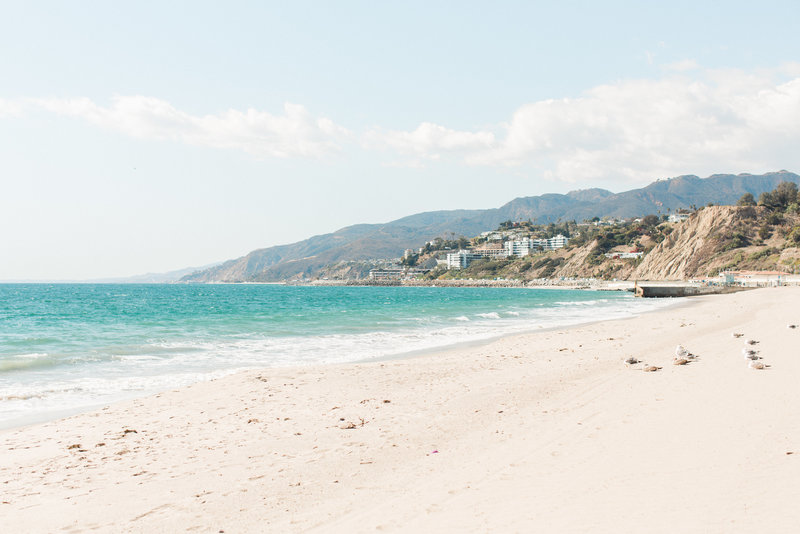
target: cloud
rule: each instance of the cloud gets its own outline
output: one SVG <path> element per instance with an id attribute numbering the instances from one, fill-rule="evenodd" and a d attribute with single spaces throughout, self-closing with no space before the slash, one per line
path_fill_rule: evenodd
<path id="1" fill-rule="evenodd" d="M 18 103 L 13 101 L 8 100 L 0 99 L 0 117 L 11 116 L 15 116 L 21 114 L 22 110 L 22 106 Z"/>
<path id="2" fill-rule="evenodd" d="M 349 132 L 326 118 L 313 116 L 301 105 L 285 103 L 283 115 L 275 115 L 253 109 L 242 111 L 232 109 L 222 113 L 197 116 L 177 109 L 167 102 L 156 98 L 141 96 L 121 96 L 114 98 L 110 107 L 103 107 L 86 98 L 70 99 L 29 99 L 29 103 L 55 113 L 80 118 L 104 128 L 139 138 L 181 142 L 191 145 L 225 149 L 237 149 L 259 156 L 284 157 L 318 157 L 340 149 L 342 141 L 349 136 Z"/>
<path id="3" fill-rule="evenodd" d="M 797 74 L 797 63 L 769 71 L 710 70 L 672 71 L 661 79 L 625 80 L 592 88 L 578 97 L 537 101 L 519 107 L 506 123 L 498 124 L 494 131 L 456 131 L 426 122 L 412 132 L 384 132 L 385 143 L 403 154 L 413 154 L 415 158 L 437 157 L 444 152 L 459 154 L 465 164 L 528 168 L 540 176 L 569 182 L 608 181 L 640 182 L 689 172 L 701 174 L 726 170 L 752 171 L 800 167 L 800 156 L 795 148 L 800 145 L 800 77 L 790 77 Z M 440 138 L 469 141 L 448 143 L 438 142 Z M 687 61 L 681 68 L 693 66 Z"/>
<path id="4" fill-rule="evenodd" d="M 395 150 L 401 154 L 428 159 L 439 159 L 443 154 L 464 153 L 491 148 L 496 140 L 492 132 L 469 132 L 452 130 L 429 122 L 423 122 L 412 132 L 372 130 L 364 136 L 364 145 L 368 148 L 389 148 Z"/>
<path id="5" fill-rule="evenodd" d="M 386 126 L 370 129 L 360 134 L 361 147 L 367 151 L 381 151 L 387 156 L 384 165 L 414 167 L 429 165 L 434 161 L 500 168 L 515 168 L 524 175 L 568 182 L 635 183 L 686 173 L 702 174 L 725 171 L 754 172 L 784 168 L 800 169 L 800 72 L 800 63 L 790 61 L 772 69 L 746 71 L 734 69 L 705 69 L 689 59 L 665 65 L 658 79 L 629 79 L 593 87 L 575 97 L 534 101 L 518 107 L 510 117 L 489 127 L 462 130 L 425 120 L 412 130 L 394 130 Z M 327 118 L 312 115 L 304 106 L 287 103 L 279 115 L 253 109 L 225 111 L 217 114 L 195 115 L 181 110 L 161 99 L 142 96 L 119 96 L 105 107 L 87 98 L 0 100 L 0 116 L 17 115 L 31 107 L 78 118 L 106 129 L 139 138 L 179 142 L 197 146 L 246 151 L 260 157 L 319 157 L 341 150 L 355 135 Z"/>

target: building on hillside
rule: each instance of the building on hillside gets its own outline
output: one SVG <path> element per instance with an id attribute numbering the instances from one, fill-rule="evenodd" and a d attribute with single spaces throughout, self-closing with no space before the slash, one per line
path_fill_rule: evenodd
<path id="1" fill-rule="evenodd" d="M 536 250 L 553 250 L 561 248 L 567 245 L 569 239 L 560 234 L 549 239 L 536 239 L 524 238 L 507 241 L 503 244 L 493 242 L 485 244 L 478 248 L 467 250 L 463 249 L 447 255 L 447 263 L 448 269 L 462 269 L 468 267 L 472 261 L 483 258 L 502 259 L 512 256 L 525 256 Z"/>
<path id="2" fill-rule="evenodd" d="M 608 258 L 615 259 L 637 259 L 642 257 L 643 252 L 637 251 L 633 251 L 629 252 L 613 252 L 605 253 L 604 256 Z"/>
<path id="3" fill-rule="evenodd" d="M 519 231 L 497 230 L 480 233 L 480 237 L 484 238 L 488 241 L 502 241 L 506 239 L 518 239 L 522 236 Z"/>
<path id="4" fill-rule="evenodd" d="M 673 223 L 679 223 L 684 221 L 688 219 L 690 215 L 691 214 L 678 213 L 675 213 L 668 215 L 668 222 Z"/>
<path id="5" fill-rule="evenodd" d="M 512 256 L 521 257 L 529 255 L 535 248 L 533 239 L 527 238 L 522 238 L 524 239 L 510 241 L 506 241 L 504 245 L 507 256 Z"/>
<path id="6" fill-rule="evenodd" d="M 668 222 L 673 223 L 678 223 L 682 222 L 686 220 L 691 216 L 693 212 L 689 210 L 683 209 L 679 209 L 667 217 Z"/>
<path id="7" fill-rule="evenodd" d="M 553 250 L 565 247 L 570 239 L 561 234 L 559 234 L 547 240 L 548 244 L 546 250 Z"/>
<path id="8" fill-rule="evenodd" d="M 471 250 L 462 249 L 456 252 L 447 254 L 447 269 L 462 269 L 468 267 L 472 261 L 482 258 L 483 256 Z"/>
<path id="9" fill-rule="evenodd" d="M 561 248 L 567 245 L 569 238 L 560 234 L 556 236 L 548 239 L 534 239 L 526 238 L 505 242 L 505 251 L 507 256 L 515 256 L 520 257 L 525 256 L 537 251 L 554 250 Z"/>
<path id="10" fill-rule="evenodd" d="M 493 244 L 487 244 L 482 247 L 470 250 L 468 249 L 462 249 L 457 252 L 447 254 L 447 265 L 448 269 L 462 269 L 468 267 L 471 262 L 481 258 L 500 259 L 506 258 L 507 254 L 505 248 L 500 244 L 491 243 Z"/>
<path id="11" fill-rule="evenodd" d="M 481 246 L 472 250 L 483 257 L 487 257 L 495 259 L 498 258 L 503 258 L 507 257 L 507 254 L 505 248 L 502 243 L 486 243 Z"/>
<path id="12" fill-rule="evenodd" d="M 612 226 L 625 223 L 625 219 L 620 219 L 608 218 L 610 219 L 599 220 L 592 223 L 595 226 Z"/>

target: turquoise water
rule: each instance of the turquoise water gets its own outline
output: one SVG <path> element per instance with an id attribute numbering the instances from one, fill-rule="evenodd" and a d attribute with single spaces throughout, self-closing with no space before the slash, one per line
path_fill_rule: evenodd
<path id="1" fill-rule="evenodd" d="M 518 332 L 636 314 L 664 304 L 634 298 L 629 293 L 559 290 L 491 288 L 321 287 L 266 285 L 0 284 L 0 428 L 59 416 L 106 403 L 205 380 L 246 368 L 333 363 L 374 359 Z"/>

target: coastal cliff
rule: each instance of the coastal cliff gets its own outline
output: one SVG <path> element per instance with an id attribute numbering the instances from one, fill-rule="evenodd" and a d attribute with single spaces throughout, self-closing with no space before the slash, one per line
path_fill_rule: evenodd
<path id="1" fill-rule="evenodd" d="M 672 211 L 709 204 L 733 204 L 746 192 L 756 196 L 775 187 L 781 182 L 800 183 L 800 176 L 786 170 L 761 175 L 739 174 L 719 174 L 704 178 L 691 175 L 656 181 L 645 187 L 615 194 L 601 189 L 595 189 L 517 198 L 498 208 L 482 210 L 455 210 L 420 213 L 382 224 L 360 224 L 291 244 L 255 250 L 239 258 L 184 276 L 182 282 L 264 282 L 301 280 L 323 277 L 341 264 L 347 264 L 349 272 L 356 274 L 347 262 L 366 262 L 400 257 L 405 249 L 416 249 L 428 241 L 440 236 L 473 236 L 496 227 L 505 220 L 530 220 L 540 224 L 572 220 L 579 221 L 598 217 L 627 218 Z M 630 262 L 620 263 L 600 261 L 589 248 L 581 260 L 581 251 L 575 249 L 573 256 L 555 255 L 552 262 L 531 268 L 531 263 L 511 266 L 508 274 L 522 278 L 546 276 L 568 276 L 579 273 L 584 275 L 617 278 L 631 276 L 637 266 Z M 678 271 L 685 274 L 693 269 L 690 265 Z"/>
<path id="2" fill-rule="evenodd" d="M 592 236 L 562 249 L 506 261 L 476 261 L 466 269 L 444 273 L 444 277 L 473 279 L 496 278 L 528 281 L 546 278 L 553 279 L 680 280 L 714 277 L 722 270 L 762 270 L 792 272 L 800 268 L 800 216 L 795 212 L 777 212 L 763 206 L 708 206 L 698 210 L 685 221 L 673 223 L 665 222 L 650 226 L 640 223 L 608 228 L 603 230 L 585 229 L 584 233 Z M 626 258 L 621 252 L 634 248 L 640 250 L 641 258 Z M 619 241 L 626 244 L 615 246 Z"/>

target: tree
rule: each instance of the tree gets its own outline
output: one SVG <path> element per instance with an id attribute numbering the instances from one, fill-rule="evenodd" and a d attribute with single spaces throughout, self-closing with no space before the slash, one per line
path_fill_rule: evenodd
<path id="1" fill-rule="evenodd" d="M 777 206 L 784 208 L 795 201 L 797 199 L 798 191 L 798 185 L 792 182 L 785 182 L 785 181 L 778 184 L 778 185 L 772 193 L 773 198 Z"/>
<path id="2" fill-rule="evenodd" d="M 659 223 L 659 219 L 657 215 L 652 215 L 652 214 L 646 216 L 642 218 L 642 225 L 646 227 L 651 227 L 656 225 Z"/>
<path id="3" fill-rule="evenodd" d="M 737 206 L 756 206 L 756 202 L 754 196 L 748 192 L 743 195 L 737 202 Z"/>
<path id="4" fill-rule="evenodd" d="M 418 262 L 419 256 L 418 254 L 411 254 L 407 256 L 402 257 L 401 264 L 406 266 L 411 267 L 415 266 Z"/>
<path id="5" fill-rule="evenodd" d="M 771 208 L 775 207 L 775 201 L 771 192 L 762 192 L 760 196 L 759 195 L 758 205 L 766 207 Z"/>

